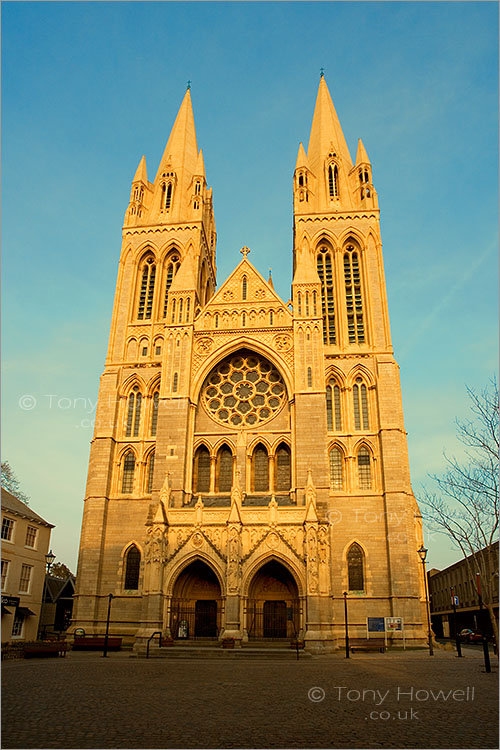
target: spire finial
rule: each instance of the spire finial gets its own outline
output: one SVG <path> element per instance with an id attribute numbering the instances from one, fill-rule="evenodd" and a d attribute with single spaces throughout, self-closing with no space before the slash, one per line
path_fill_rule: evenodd
<path id="1" fill-rule="evenodd" d="M 244 257 L 246 259 L 248 254 L 250 253 L 250 249 L 248 247 L 244 246 L 240 251 L 241 253 Z"/>
<path id="2" fill-rule="evenodd" d="M 323 78 L 324 76 L 324 69 L 322 66 L 320 69 L 320 78 Z"/>
<path id="3" fill-rule="evenodd" d="M 187 83 L 187 90 L 190 90 L 191 86 L 191 80 L 188 80 Z"/>

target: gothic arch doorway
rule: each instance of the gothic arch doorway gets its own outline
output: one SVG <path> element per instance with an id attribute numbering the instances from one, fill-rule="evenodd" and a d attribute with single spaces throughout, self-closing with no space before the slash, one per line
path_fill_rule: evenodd
<path id="1" fill-rule="evenodd" d="M 250 584 L 246 610 L 246 627 L 249 639 L 267 639 L 278 640 L 295 638 L 299 632 L 301 617 L 299 593 L 295 579 L 288 569 L 281 563 L 274 558 L 263 564 L 255 574 Z"/>
<path id="2" fill-rule="evenodd" d="M 170 612 L 170 629 L 174 639 L 212 638 L 216 640 L 220 631 L 222 610 L 222 598 L 220 585 L 216 575 L 210 566 L 201 560 L 196 559 L 185 568 L 176 579 L 173 589 Z"/>

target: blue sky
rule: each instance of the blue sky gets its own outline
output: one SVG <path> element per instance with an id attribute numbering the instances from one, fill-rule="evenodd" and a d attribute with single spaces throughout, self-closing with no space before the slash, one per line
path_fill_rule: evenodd
<path id="1" fill-rule="evenodd" d="M 380 204 L 385 270 L 395 357 L 400 365 L 413 486 L 416 496 L 428 474 L 444 468 L 443 449 L 461 455 L 455 439 L 454 418 L 468 416 L 465 383 L 479 390 L 498 369 L 498 5 L 493 2 L 3 2 L 2 15 L 3 377 L 3 458 L 11 462 L 34 509 L 56 525 L 52 538 L 55 554 L 75 571 L 93 415 L 107 344 L 121 240 L 121 228 L 135 169 L 144 152 L 150 177 L 154 175 L 189 78 L 199 146 L 203 148 L 208 184 L 213 186 L 218 239 L 217 256 L 219 285 L 238 262 L 242 245 L 251 247 L 250 261 L 265 275 L 271 264 L 276 289 L 286 301 L 290 297 L 292 232 L 292 180 L 299 140 L 307 144 L 321 66 L 325 74 L 353 159 L 361 136 L 371 161 Z M 427 537 L 430 566 L 441 567 L 459 558 L 443 537 Z"/>

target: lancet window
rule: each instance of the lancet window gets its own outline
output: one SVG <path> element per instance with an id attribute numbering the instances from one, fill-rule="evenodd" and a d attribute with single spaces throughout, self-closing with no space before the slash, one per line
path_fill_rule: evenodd
<path id="1" fill-rule="evenodd" d="M 210 454 L 207 448 L 203 446 L 198 447 L 195 453 L 193 472 L 193 485 L 195 493 L 204 493 L 210 491 L 210 466 L 211 462 L 210 458 Z"/>
<path id="2" fill-rule="evenodd" d="M 253 490 L 255 492 L 269 492 L 269 468 L 268 451 L 260 442 L 255 448 L 252 459 L 252 468 Z"/>
<path id="3" fill-rule="evenodd" d="M 331 249 L 326 246 L 321 246 L 317 256 L 317 269 L 321 284 L 323 328 L 323 338 L 325 344 L 336 344 L 336 329 L 334 295 L 333 260 Z"/>
<path id="4" fill-rule="evenodd" d="M 330 164 L 328 168 L 328 175 L 329 195 L 330 199 L 339 198 L 338 172 L 338 166 Z"/>
<path id="5" fill-rule="evenodd" d="M 138 386 L 134 386 L 128 398 L 127 415 L 126 429 L 125 433 L 127 437 L 131 436 L 136 437 L 139 435 L 142 401 L 142 394 L 141 394 Z"/>
<path id="6" fill-rule="evenodd" d="M 153 256 L 148 256 L 145 260 L 142 269 L 137 316 L 138 320 L 151 319 L 154 294 L 156 267 Z"/>
<path id="7" fill-rule="evenodd" d="M 355 543 L 350 546 L 347 555 L 348 583 L 348 591 L 364 591 L 364 554 L 362 549 L 359 544 Z"/>
<path id="8" fill-rule="evenodd" d="M 134 453 L 130 449 L 125 456 L 123 462 L 122 487 L 122 493 L 129 494 L 133 492 L 134 483 L 135 465 L 135 457 Z"/>
<path id="9" fill-rule="evenodd" d="M 354 424 L 356 430 L 369 430 L 369 425 L 368 392 L 366 386 L 361 377 L 357 377 L 353 389 Z"/>
<path id="10" fill-rule="evenodd" d="M 326 391 L 327 425 L 328 431 L 334 431 L 338 432 L 342 431 L 341 391 L 339 386 L 335 381 L 331 381 L 327 384 Z"/>
<path id="11" fill-rule="evenodd" d="M 178 255 L 174 254 L 167 260 L 166 273 L 166 280 L 164 301 L 163 314 L 163 318 L 165 318 L 167 314 L 168 296 L 170 287 L 179 267 L 180 263 L 180 259 Z"/>
<path id="12" fill-rule="evenodd" d="M 344 254 L 344 273 L 348 336 L 349 343 L 365 343 L 365 337 L 360 270 L 359 253 L 353 245 L 348 245 Z"/>
<path id="13" fill-rule="evenodd" d="M 275 486 L 276 492 L 285 492 L 290 490 L 291 486 L 291 455 L 289 446 L 284 443 L 280 443 L 276 452 Z"/>
<path id="14" fill-rule="evenodd" d="M 153 395 L 152 405 L 151 422 L 151 436 L 156 436 L 157 428 L 158 415 L 159 399 L 159 391 L 155 391 Z"/>
<path id="15" fill-rule="evenodd" d="M 128 550 L 125 557 L 125 572 L 124 589 L 129 590 L 137 590 L 139 586 L 139 579 L 141 555 L 137 547 L 133 544 Z"/>
<path id="16" fill-rule="evenodd" d="M 216 491 L 221 493 L 226 492 L 230 492 L 232 488 L 233 478 L 233 456 L 231 451 L 227 445 L 223 445 L 219 450 L 217 456 L 217 478 Z"/>
<path id="17" fill-rule="evenodd" d="M 369 449 L 365 446 L 361 446 L 358 451 L 357 459 L 358 469 L 358 483 L 360 489 L 372 489 L 371 464 L 371 455 Z"/>
<path id="18" fill-rule="evenodd" d="M 146 492 L 151 493 L 152 491 L 154 471 L 155 453 L 153 450 L 149 456 L 147 467 L 147 473 Z"/>
<path id="19" fill-rule="evenodd" d="M 340 449 L 336 446 L 331 448 L 329 455 L 330 479 L 330 487 L 334 490 L 342 490 L 344 485 L 344 458 Z"/>

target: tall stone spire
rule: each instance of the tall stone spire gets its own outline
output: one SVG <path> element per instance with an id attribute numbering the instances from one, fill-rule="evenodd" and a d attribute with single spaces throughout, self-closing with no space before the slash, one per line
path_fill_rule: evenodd
<path id="1" fill-rule="evenodd" d="M 342 158 L 347 172 L 352 168 L 352 162 L 337 114 L 323 75 L 320 80 L 307 153 L 308 162 L 312 171 L 317 172 L 322 166 L 322 162 L 332 149 Z"/>
<path id="2" fill-rule="evenodd" d="M 187 89 L 172 129 L 157 173 L 155 182 L 166 167 L 171 165 L 178 169 L 182 167 L 191 175 L 195 174 L 198 157 L 198 153 L 195 126 L 191 98 L 190 89 Z"/>

